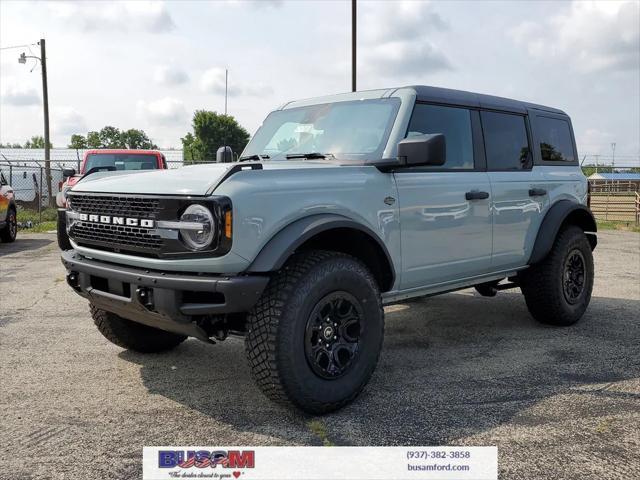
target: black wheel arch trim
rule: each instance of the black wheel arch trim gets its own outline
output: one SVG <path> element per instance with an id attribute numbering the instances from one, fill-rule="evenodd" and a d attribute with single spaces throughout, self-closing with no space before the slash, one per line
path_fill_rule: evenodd
<path id="1" fill-rule="evenodd" d="M 592 250 L 594 250 L 597 244 L 597 227 L 595 219 L 591 211 L 586 206 L 569 200 L 564 199 L 557 202 L 550 207 L 544 218 L 538 231 L 536 239 L 528 264 L 532 265 L 541 261 L 549 254 L 560 229 L 567 221 L 580 227 L 584 230 L 587 235 Z"/>
<path id="2" fill-rule="evenodd" d="M 374 240 L 384 253 L 391 272 L 391 285 L 394 284 L 396 275 L 393 261 L 385 244 L 375 232 L 366 226 L 342 215 L 334 214 L 316 214 L 296 220 L 282 229 L 271 238 L 260 251 L 246 271 L 251 272 L 269 272 L 279 270 L 293 253 L 308 240 L 322 232 L 338 228 L 349 228 L 361 231 Z"/>

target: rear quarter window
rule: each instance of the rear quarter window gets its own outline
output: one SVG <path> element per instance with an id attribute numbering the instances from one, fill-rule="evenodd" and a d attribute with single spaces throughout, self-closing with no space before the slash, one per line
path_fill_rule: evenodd
<path id="1" fill-rule="evenodd" d="M 575 160 L 573 144 L 570 127 L 568 121 L 562 119 L 546 117 L 537 117 L 537 134 L 539 141 L 539 145 L 542 161 L 557 161 L 574 162 Z"/>

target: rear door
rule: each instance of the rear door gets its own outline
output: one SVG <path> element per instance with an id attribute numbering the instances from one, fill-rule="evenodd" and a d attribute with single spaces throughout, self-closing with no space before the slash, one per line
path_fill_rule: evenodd
<path id="1" fill-rule="evenodd" d="M 395 176 L 398 190 L 400 210 L 402 270 L 401 289 L 407 289 L 436 284 L 481 274 L 490 267 L 491 251 L 490 184 L 485 168 L 478 110 L 468 108 L 417 103 L 406 136 L 421 134 L 440 133 L 445 134 L 446 148 L 446 163 L 442 167 L 422 166 L 397 170 Z"/>
<path id="2" fill-rule="evenodd" d="M 541 171 L 533 168 L 533 157 L 527 116 L 522 114 L 488 111 L 481 111 L 488 173 L 493 197 L 491 204 L 493 232 L 492 270 L 496 271 L 523 266 L 527 263 L 542 217 L 543 212 L 548 204 L 548 193 L 544 186 L 544 179 Z"/>

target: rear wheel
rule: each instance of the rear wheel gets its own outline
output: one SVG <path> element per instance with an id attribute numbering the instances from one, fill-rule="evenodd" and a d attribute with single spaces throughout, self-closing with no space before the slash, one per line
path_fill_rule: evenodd
<path id="1" fill-rule="evenodd" d="M 91 314 L 95 324 L 102 335 L 114 344 L 126 349 L 144 353 L 155 353 L 169 350 L 175 347 L 184 341 L 187 337 L 151 327 L 128 320 L 112 313 L 100 309 L 90 304 Z"/>
<path id="2" fill-rule="evenodd" d="M 369 270 L 355 258 L 336 252 L 313 251 L 295 255 L 270 282 L 263 295 L 248 317 L 249 328 L 245 341 L 247 355 L 253 376 L 264 393 L 278 403 L 295 406 L 310 413 L 319 414 L 333 411 L 351 402 L 367 384 L 376 366 L 382 346 L 384 326 L 384 318 L 378 286 Z"/>
<path id="3" fill-rule="evenodd" d="M 8 243 L 14 242 L 16 238 L 17 234 L 17 223 L 16 212 L 14 208 L 10 208 L 7 213 L 6 225 L 0 231 L 0 238 L 3 242 Z"/>
<path id="4" fill-rule="evenodd" d="M 560 326 L 567 326 L 575 323 L 582 317 L 590 301 L 594 278 L 594 266 L 591 248 L 585 233 L 577 226 L 567 226 L 560 231 L 548 256 L 540 263 L 531 267 L 521 274 L 521 288 L 524 295 L 528 309 L 535 319 L 542 323 Z"/>

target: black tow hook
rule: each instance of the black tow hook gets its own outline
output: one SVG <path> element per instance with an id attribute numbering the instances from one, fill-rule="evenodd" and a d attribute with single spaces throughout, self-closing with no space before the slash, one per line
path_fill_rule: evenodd
<path id="1" fill-rule="evenodd" d="M 138 287 L 136 290 L 136 295 L 139 302 L 144 306 L 149 309 L 153 309 L 154 305 L 152 292 L 150 289 L 143 287 Z"/>
<path id="2" fill-rule="evenodd" d="M 79 290 L 80 289 L 79 282 L 79 276 L 78 272 L 72 271 L 66 275 L 66 280 L 69 286 L 75 290 Z"/>

